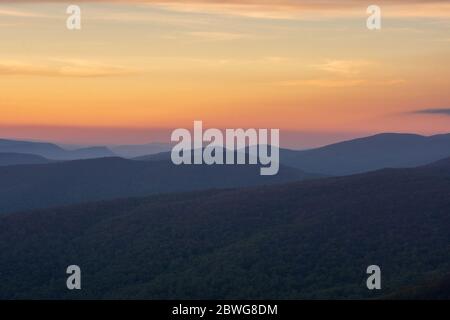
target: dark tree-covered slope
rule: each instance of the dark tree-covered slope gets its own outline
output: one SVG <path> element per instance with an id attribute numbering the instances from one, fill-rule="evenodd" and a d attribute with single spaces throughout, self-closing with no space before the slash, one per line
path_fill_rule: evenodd
<path id="1" fill-rule="evenodd" d="M 450 159 L 430 166 L 412 169 L 392 169 L 341 178 L 332 178 L 248 189 L 206 191 L 118 200 L 4 215 L 0 219 L 0 298 L 144 298 L 149 299 L 172 298 L 262 298 L 266 299 L 329 298 L 380 298 L 395 294 L 411 286 L 420 285 L 429 279 L 447 275 L 450 265 Z M 73 263 L 82 268 L 82 291 L 70 292 L 65 288 L 65 268 Z M 382 291 L 369 292 L 365 286 L 367 265 L 378 264 L 382 271 Z"/>
<path id="2" fill-rule="evenodd" d="M 42 164 L 52 162 L 52 161 L 45 158 L 41 156 L 31 154 L 11 153 L 0 153 L 0 166 L 22 165 L 25 164 Z"/>
<path id="3" fill-rule="evenodd" d="M 177 166 L 168 161 L 143 162 L 116 158 L 100 158 L 102 159 L 81 160 L 38 165 L 31 165 L 4 167 L 0 167 L 0 213 L 92 201 L 134 196 L 141 196 L 159 193 L 177 192 L 213 188 L 222 188 L 261 185 L 286 182 L 299 180 L 314 176 L 286 167 L 281 167 L 278 175 L 272 176 L 260 176 L 260 165 L 218 165 L 214 166 L 200 165 L 187 165 Z"/>

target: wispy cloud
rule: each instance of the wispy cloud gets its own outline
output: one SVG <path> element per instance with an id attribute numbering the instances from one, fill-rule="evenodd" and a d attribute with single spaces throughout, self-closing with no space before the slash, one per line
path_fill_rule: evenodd
<path id="1" fill-rule="evenodd" d="M 205 41 L 229 41 L 242 39 L 250 37 L 248 36 L 250 35 L 240 33 L 218 32 L 207 32 L 198 31 L 194 32 L 189 32 L 187 33 L 188 35 L 199 39 Z"/>
<path id="2" fill-rule="evenodd" d="M 362 68 L 373 64 L 372 62 L 364 60 L 329 60 L 320 64 L 313 65 L 311 66 L 321 71 L 324 71 L 341 75 L 350 76 L 356 75 L 360 73 Z"/>
<path id="3" fill-rule="evenodd" d="M 331 88 L 335 88 L 352 87 L 359 86 L 365 83 L 365 81 L 361 79 L 308 79 L 310 80 L 285 81 L 277 83 L 279 86 L 292 87 L 296 87 L 309 86 L 314 87 Z"/>
<path id="4" fill-rule="evenodd" d="M 108 65 L 90 61 L 75 59 L 61 59 L 55 58 L 44 62 L 32 63 L 14 60 L 0 60 L 0 76 L 45 76 L 54 77 L 58 76 L 67 77 L 102 77 L 126 75 L 136 73 L 136 70 L 132 70 L 128 68 L 121 67 L 113 65 Z"/>
<path id="5" fill-rule="evenodd" d="M 409 113 L 418 114 L 426 114 L 437 115 L 441 115 L 450 116 L 450 108 L 431 108 L 427 109 L 415 110 Z"/>
<path id="6" fill-rule="evenodd" d="M 152 0 L 144 0 L 140 2 L 148 3 L 175 11 L 190 12 L 200 12 L 214 14 L 222 14 L 239 16 L 251 18 L 268 19 L 311 19 L 334 18 L 360 17 L 366 15 L 366 9 L 369 4 L 364 0 L 344 0 L 340 1 L 330 0 L 282 0 L 278 1 L 260 0 L 199 0 L 195 1 L 191 0 L 174 0 L 170 1 Z M 444 0 L 438 1 L 412 0 L 378 0 L 376 3 L 382 7 L 384 16 L 389 17 L 407 18 L 414 17 L 450 17 L 450 3 Z"/>
<path id="7" fill-rule="evenodd" d="M 48 16 L 41 14 L 29 11 L 25 11 L 7 8 L 1 8 L 0 6 L 0 16 L 12 17 L 27 18 L 43 18 Z"/>
<path id="8" fill-rule="evenodd" d="M 285 86 L 307 86 L 329 88 L 334 88 L 355 87 L 365 85 L 380 85 L 376 82 L 370 81 L 361 76 L 363 69 L 375 63 L 365 60 L 346 60 L 330 59 L 323 62 L 310 65 L 310 67 L 322 74 L 320 77 L 309 79 L 304 79 L 278 82 L 278 85 Z"/>
<path id="9" fill-rule="evenodd" d="M 154 5 L 174 11 L 235 15 L 253 18 L 274 19 L 294 19 L 303 18 L 365 16 L 367 7 L 370 3 L 365 0 L 279 0 L 275 1 L 271 0 L 78 0 L 78 3 L 98 2 L 111 3 L 126 3 L 149 4 Z M 376 4 L 382 7 L 385 16 L 394 17 L 450 17 L 450 4 L 448 0 L 378 0 Z M 24 2 L 34 3 L 55 2 L 60 2 L 56 0 L 3 0 L 3 2 L 9 2 L 13 3 Z"/>
<path id="10" fill-rule="evenodd" d="M 337 88 L 358 87 L 362 86 L 381 87 L 387 87 L 400 85 L 406 82 L 402 79 L 378 80 L 371 80 L 356 78 L 336 78 L 332 79 L 322 78 L 316 79 L 296 80 L 286 81 L 282 81 L 275 84 L 279 86 L 290 87 L 301 87 L 303 86 L 308 87 L 331 88 Z"/>

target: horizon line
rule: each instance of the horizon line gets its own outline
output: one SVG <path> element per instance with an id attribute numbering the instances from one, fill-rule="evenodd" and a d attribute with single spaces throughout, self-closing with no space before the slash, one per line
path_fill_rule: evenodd
<path id="1" fill-rule="evenodd" d="M 151 144 L 165 144 L 170 145 L 175 143 L 169 140 L 167 142 L 159 140 L 148 140 L 147 142 L 139 143 L 96 143 L 92 144 L 80 142 L 76 142 L 70 143 L 51 139 L 27 138 L 23 138 L 6 136 L 0 135 L 0 141 L 30 142 L 39 143 L 49 143 L 57 145 L 64 148 L 65 145 L 67 147 L 74 146 L 83 148 L 88 147 L 106 147 L 131 146 L 137 146 Z M 333 142 L 315 146 L 308 148 L 294 148 L 280 142 L 280 148 L 295 150 L 302 150 L 319 148 L 339 143 L 382 135 L 405 135 L 418 136 L 428 138 L 443 135 L 450 135 L 450 131 L 446 132 L 429 134 L 424 134 L 413 132 L 400 132 L 386 131 L 384 132 L 379 132 L 368 134 L 355 135 L 354 137 L 346 139 L 339 139 Z M 323 134 L 326 132 L 315 132 L 289 131 L 290 133 L 303 134 L 310 134 L 314 133 Z M 281 134 L 284 130 L 280 130 Z"/>

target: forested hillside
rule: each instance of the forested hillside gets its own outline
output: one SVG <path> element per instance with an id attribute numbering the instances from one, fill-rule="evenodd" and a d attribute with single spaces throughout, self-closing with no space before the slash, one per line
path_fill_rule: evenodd
<path id="1" fill-rule="evenodd" d="M 378 298 L 402 293 L 405 289 L 446 275 L 450 268 L 450 160 L 414 169 L 393 169 L 347 177 L 316 180 L 274 186 L 245 189 L 206 191 L 118 200 L 4 215 L 0 220 L 0 267 L 2 278 L 0 285 L 0 298 L 144 298 L 148 299 L 247 298 L 269 299 L 326 298 Z M 76 264 L 82 268 L 83 290 L 70 293 L 65 286 L 66 266 Z M 369 292 L 365 285 L 367 265 L 378 264 L 382 271 L 382 291 Z"/>

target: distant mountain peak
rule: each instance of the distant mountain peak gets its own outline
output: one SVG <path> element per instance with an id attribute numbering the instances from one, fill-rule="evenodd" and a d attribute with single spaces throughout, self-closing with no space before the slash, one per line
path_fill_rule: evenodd
<path id="1" fill-rule="evenodd" d="M 0 152 L 5 153 L 11 153 L 32 154 L 44 157 L 48 159 L 57 160 L 67 160 L 91 158 L 115 156 L 114 152 L 103 146 L 82 148 L 74 150 L 67 150 L 55 144 L 46 142 L 40 142 L 16 140 L 0 139 Z"/>

